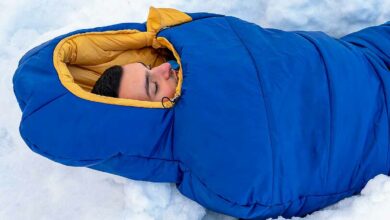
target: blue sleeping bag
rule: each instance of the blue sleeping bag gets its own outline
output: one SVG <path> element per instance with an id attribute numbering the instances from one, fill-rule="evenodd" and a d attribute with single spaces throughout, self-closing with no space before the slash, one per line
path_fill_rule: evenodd
<path id="1" fill-rule="evenodd" d="M 368 180 L 379 174 L 389 174 L 389 117 L 390 85 L 390 22 L 353 33 L 337 39 L 322 32 L 286 31 L 261 27 L 234 17 L 207 13 L 185 13 L 170 9 L 151 8 L 147 23 L 125 23 L 90 29 L 79 30 L 58 37 L 31 50 L 21 59 L 13 79 L 15 94 L 23 113 L 20 129 L 21 136 L 32 150 L 54 161 L 71 166 L 83 166 L 133 179 L 157 182 L 174 182 L 181 193 L 211 210 L 246 219 L 262 219 L 279 216 L 288 217 L 305 215 L 360 192 Z M 92 66 L 86 60 L 88 55 L 73 53 L 79 36 L 100 36 L 99 32 L 114 37 L 121 34 L 137 35 L 142 43 L 129 49 L 140 50 L 170 45 L 180 65 L 180 79 L 174 103 L 166 108 L 160 103 L 142 103 L 98 96 L 82 89 L 68 72 L 76 71 L 78 65 Z M 98 40 L 88 41 L 84 39 L 80 45 L 96 45 Z M 101 63 L 110 64 L 111 60 L 99 59 Z M 65 55 L 72 50 L 72 56 Z"/>

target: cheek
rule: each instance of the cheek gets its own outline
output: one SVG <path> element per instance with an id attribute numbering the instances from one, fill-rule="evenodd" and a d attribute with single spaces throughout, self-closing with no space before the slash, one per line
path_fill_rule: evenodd
<path id="1" fill-rule="evenodd" d="M 172 98 L 175 92 L 176 86 L 174 83 L 168 83 L 164 85 L 161 89 L 161 93 L 163 96 L 167 96 L 171 98 Z"/>

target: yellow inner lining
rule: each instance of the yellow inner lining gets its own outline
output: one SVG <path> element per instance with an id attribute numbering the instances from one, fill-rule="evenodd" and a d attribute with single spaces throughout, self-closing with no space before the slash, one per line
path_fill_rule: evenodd
<path id="1" fill-rule="evenodd" d="M 97 95 L 90 92 L 97 79 L 109 67 L 115 65 L 123 65 L 129 63 L 141 61 L 153 67 L 167 61 L 158 51 L 162 48 L 166 48 L 170 50 L 180 65 L 181 66 L 180 58 L 173 46 L 166 38 L 160 37 L 155 38 L 155 34 L 150 32 L 141 32 L 137 30 L 118 30 L 120 31 L 91 32 L 73 35 L 63 39 L 55 48 L 53 58 L 54 65 L 62 84 L 73 94 L 81 98 L 92 101 L 118 105 L 139 107 L 154 108 L 172 107 L 174 105 L 169 101 L 165 101 L 164 105 L 160 102 L 144 101 L 138 100 L 109 97 Z M 180 95 L 182 80 L 182 68 L 180 68 L 178 75 L 179 79 L 178 84 L 176 88 L 175 97 Z"/>

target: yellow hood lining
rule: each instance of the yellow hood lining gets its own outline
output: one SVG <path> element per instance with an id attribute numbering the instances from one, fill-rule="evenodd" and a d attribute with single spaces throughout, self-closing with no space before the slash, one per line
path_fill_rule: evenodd
<path id="1" fill-rule="evenodd" d="M 96 102 L 118 105 L 151 108 L 171 108 L 174 104 L 169 101 L 160 102 L 145 101 L 110 97 L 94 94 L 90 92 L 93 86 L 104 70 L 114 65 L 122 65 L 135 62 L 142 62 L 152 66 L 157 66 L 166 61 L 159 51 L 165 48 L 171 51 L 181 67 L 178 74 L 178 83 L 175 93 L 175 97 L 180 96 L 181 89 L 183 78 L 181 60 L 173 45 L 166 38 L 160 37 L 155 38 L 157 31 L 170 25 L 175 25 L 192 20 L 188 15 L 174 9 L 158 9 L 151 7 L 147 23 L 147 27 L 148 31 L 142 32 L 135 30 L 125 30 L 98 32 L 90 32 L 73 35 L 63 39 L 57 45 L 53 54 L 53 63 L 62 84 L 65 87 L 73 94 L 80 98 Z"/>

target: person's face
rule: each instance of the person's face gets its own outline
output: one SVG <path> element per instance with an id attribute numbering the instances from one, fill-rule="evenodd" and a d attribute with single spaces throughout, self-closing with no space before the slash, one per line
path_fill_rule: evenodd
<path id="1" fill-rule="evenodd" d="M 119 88 L 119 92 L 118 97 L 123 98 L 133 99 L 147 101 L 161 101 L 163 97 L 173 98 L 177 84 L 178 79 L 177 76 L 177 72 L 171 69 L 170 63 L 164 63 L 158 66 L 151 69 L 146 66 L 142 63 L 131 63 L 122 66 L 123 72 Z"/>

